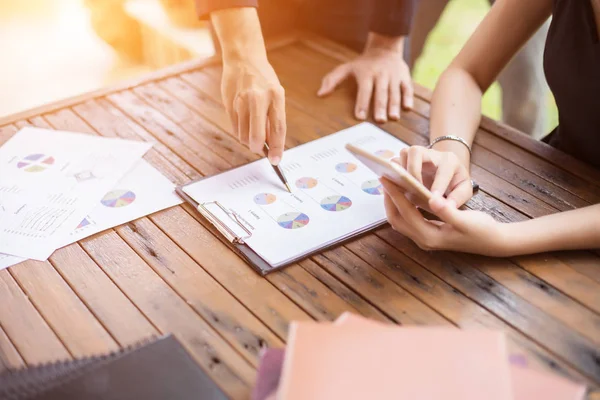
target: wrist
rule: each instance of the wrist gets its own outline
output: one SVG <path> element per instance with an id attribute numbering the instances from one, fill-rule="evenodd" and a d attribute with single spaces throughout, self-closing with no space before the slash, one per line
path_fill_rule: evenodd
<path id="1" fill-rule="evenodd" d="M 224 63 L 231 62 L 251 62 L 254 60 L 263 60 L 267 58 L 265 45 L 257 12 L 253 6 L 219 10 L 211 14 L 211 19 L 220 42 L 222 51 L 222 55 Z"/>
<path id="2" fill-rule="evenodd" d="M 434 150 L 442 152 L 450 152 L 455 154 L 468 171 L 470 170 L 470 153 L 468 148 L 462 143 L 452 140 L 445 140 L 435 143 L 431 148 Z"/>
<path id="3" fill-rule="evenodd" d="M 381 34 L 370 32 L 368 36 L 367 42 L 365 47 L 365 51 L 377 49 L 395 52 L 401 54 L 404 52 L 404 48 L 405 36 L 398 36 L 394 37 L 390 36 L 386 36 Z"/>

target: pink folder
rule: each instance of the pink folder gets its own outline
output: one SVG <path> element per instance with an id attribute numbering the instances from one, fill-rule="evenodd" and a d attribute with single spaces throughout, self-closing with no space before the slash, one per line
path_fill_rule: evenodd
<path id="1" fill-rule="evenodd" d="M 510 366 L 511 381 L 513 390 L 513 398 L 516 400 L 535 400 L 539 399 L 550 400 L 581 400 L 585 398 L 586 387 L 581 384 L 575 383 L 559 376 L 552 375 L 540 372 L 518 365 L 520 363 L 511 363 Z M 351 327 L 370 326 L 374 328 L 388 325 L 379 322 L 373 321 L 357 315 L 346 312 L 338 317 L 334 323 L 335 326 L 346 328 Z"/>
<path id="2" fill-rule="evenodd" d="M 462 331 L 450 328 L 404 327 L 400 328 L 377 323 L 358 323 L 346 320 L 344 327 L 308 322 L 292 323 L 277 398 L 286 400 L 355 399 L 412 399 L 508 400 L 513 399 L 504 336 L 500 333 L 484 331 Z"/>

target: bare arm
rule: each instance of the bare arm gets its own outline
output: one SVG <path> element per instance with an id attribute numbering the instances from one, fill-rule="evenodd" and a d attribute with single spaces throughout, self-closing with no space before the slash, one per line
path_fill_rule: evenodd
<path id="1" fill-rule="evenodd" d="M 230 8 L 213 12 L 210 17 L 221 45 L 224 59 L 246 59 L 252 57 L 259 57 L 266 58 L 266 51 L 257 12 L 254 7 L 241 7 L 237 8 Z"/>
<path id="2" fill-rule="evenodd" d="M 283 153 L 286 131 L 285 98 L 284 90 L 267 58 L 266 50 L 256 9 L 252 7 L 240 7 L 220 10 L 211 13 L 211 18 L 221 45 L 223 60 L 222 94 L 224 105 L 230 117 L 233 129 L 242 143 L 247 145 L 255 153 L 262 154 L 264 143 L 269 143 L 269 159 L 274 166 L 279 163 Z"/>
<path id="3" fill-rule="evenodd" d="M 430 140 L 445 135 L 454 135 L 462 137 L 471 145 L 480 122 L 482 94 L 486 91 L 509 61 L 552 13 L 552 0 L 497 0 L 493 7 L 447 70 L 441 76 L 436 86 L 432 100 Z M 433 147 L 437 150 L 454 152 L 467 168 L 470 161 L 468 151 L 462 144 L 452 141 L 441 141 Z"/>
<path id="4" fill-rule="evenodd" d="M 424 219 L 417 209 L 409 202 L 397 186 L 392 182 L 382 179 L 385 190 L 384 201 L 388 218 L 393 228 L 412 239 L 422 248 L 428 250 L 451 250 L 500 257 L 539 253 L 549 251 L 600 248 L 600 204 L 594 205 L 579 209 L 554 214 L 518 223 L 499 223 L 488 214 L 477 211 L 466 211 L 458 210 L 453 202 L 438 195 L 430 200 L 429 207 L 444 223 L 433 223 Z"/>
<path id="5" fill-rule="evenodd" d="M 506 255 L 513 255 L 528 254 L 559 250 L 587 249 L 600 248 L 600 203 L 583 208 L 554 214 L 518 223 L 506 224 L 503 227 L 505 239 L 505 249 Z"/>

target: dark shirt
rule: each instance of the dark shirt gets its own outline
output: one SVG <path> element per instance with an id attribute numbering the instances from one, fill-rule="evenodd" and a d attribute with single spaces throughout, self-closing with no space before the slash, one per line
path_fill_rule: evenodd
<path id="1" fill-rule="evenodd" d="M 409 34 L 414 8 L 415 0 L 311 0 L 278 0 L 274 1 L 260 1 L 260 8 L 264 4 L 273 7 L 289 8 L 290 5 L 295 6 L 304 13 L 309 12 L 318 19 L 320 14 L 326 14 L 331 16 L 327 22 L 335 23 L 334 18 L 346 14 L 344 9 L 357 8 L 358 13 L 368 20 L 368 30 L 377 33 L 388 36 L 403 36 Z M 259 0 L 196 0 L 197 9 L 200 16 L 205 19 L 210 12 L 222 9 L 238 7 L 259 7 Z M 330 12 L 335 8 L 339 12 Z M 356 14 L 351 9 L 350 14 Z"/>
<path id="2" fill-rule="evenodd" d="M 600 169 L 600 42 L 591 0 L 554 0 L 553 16 L 546 43 L 544 58 L 544 67 L 546 78 L 555 98 L 559 114 L 559 125 L 544 141 Z"/>

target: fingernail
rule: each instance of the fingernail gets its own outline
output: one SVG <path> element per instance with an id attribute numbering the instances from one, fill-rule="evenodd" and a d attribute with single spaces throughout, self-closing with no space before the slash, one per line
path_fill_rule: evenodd
<path id="1" fill-rule="evenodd" d="M 322 96 L 322 95 L 324 91 L 322 88 L 318 90 L 317 95 L 318 96 Z"/>
<path id="2" fill-rule="evenodd" d="M 413 98 L 408 98 L 410 99 L 407 99 L 406 103 L 406 107 L 408 108 L 412 108 L 414 104 L 414 102 Z"/>
<path id="3" fill-rule="evenodd" d="M 432 192 L 433 196 L 436 197 L 442 197 L 442 193 L 440 191 L 436 190 Z"/>
<path id="4" fill-rule="evenodd" d="M 397 120 L 401 117 L 400 116 L 399 113 L 394 111 L 395 112 L 390 113 L 390 119 Z"/>
<path id="5" fill-rule="evenodd" d="M 387 119 L 385 113 L 380 111 L 378 111 L 375 116 L 376 121 L 382 123 L 382 122 L 386 122 Z"/>
<path id="6" fill-rule="evenodd" d="M 275 166 L 276 166 L 280 163 L 281 159 L 281 157 L 277 156 L 275 156 L 271 158 L 271 164 Z"/>
<path id="7" fill-rule="evenodd" d="M 358 119 L 362 120 L 366 119 L 366 112 L 363 110 L 359 110 L 356 115 Z"/>

